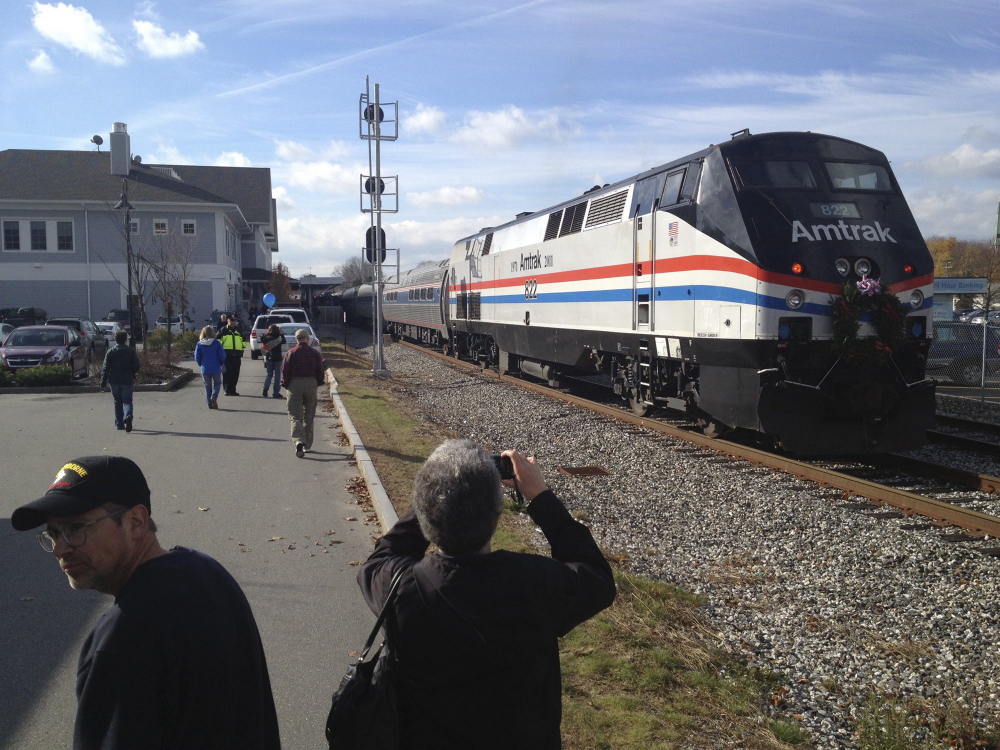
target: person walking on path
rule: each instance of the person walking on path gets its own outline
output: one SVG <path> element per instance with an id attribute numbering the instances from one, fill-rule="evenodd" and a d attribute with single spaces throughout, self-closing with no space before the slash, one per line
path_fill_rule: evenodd
<path id="1" fill-rule="evenodd" d="M 104 455 L 78 458 L 64 465 L 43 497 L 14 510 L 10 522 L 19 532 L 45 525 L 37 537 L 42 548 L 56 557 L 72 589 L 92 589 L 115 598 L 85 641 L 79 657 L 76 686 L 78 704 L 73 739 L 74 750 L 111 750 L 212 748 L 216 750 L 280 750 L 279 729 L 265 655 L 251 607 L 236 580 L 215 559 L 187 547 L 163 548 L 157 538 L 148 484 L 140 468 L 128 458 Z"/>
<path id="2" fill-rule="evenodd" d="M 107 351 L 102 368 L 100 385 L 102 392 L 106 391 L 109 383 L 114 400 L 115 425 L 118 430 L 132 431 L 134 411 L 133 402 L 133 395 L 135 376 L 142 367 L 135 350 L 128 345 L 128 331 L 121 330 L 115 333 L 116 345 Z"/>
<path id="3" fill-rule="evenodd" d="M 239 378 L 242 358 L 246 344 L 237 327 L 237 322 L 235 316 L 229 316 L 227 326 L 219 331 L 218 339 L 226 353 L 226 361 L 223 376 L 223 392 L 229 396 L 240 396 L 236 389 Z"/>
<path id="4" fill-rule="evenodd" d="M 267 397 L 269 387 L 273 378 L 273 398 L 280 398 L 281 372 L 283 357 L 284 338 L 280 328 L 275 324 L 271 324 L 260 342 L 265 351 L 265 360 L 266 376 L 263 387 L 262 396 Z"/>
<path id="5" fill-rule="evenodd" d="M 493 458 L 469 440 L 449 440 L 439 446 L 416 473 L 412 508 L 376 544 L 374 551 L 356 576 L 365 599 L 374 612 L 380 612 L 395 575 L 400 575 L 389 628 L 390 648 L 394 648 L 403 750 L 419 748 L 497 750 L 512 748 L 560 749 L 561 685 L 558 639 L 614 602 L 616 591 L 612 570 L 586 526 L 575 520 L 547 485 L 535 460 L 510 449 L 502 454 L 510 460 L 514 478 L 502 481 L 505 486 L 518 488 L 528 502 L 526 511 L 550 543 L 551 557 L 491 549 L 491 543 L 502 509 L 501 477 Z M 425 555 L 431 541 L 439 550 Z"/>
<path id="6" fill-rule="evenodd" d="M 206 326 L 201 332 L 200 338 L 195 347 L 195 360 L 200 367 L 204 382 L 207 404 L 210 409 L 219 409 L 217 400 L 222 384 L 222 370 L 227 358 L 226 353 L 221 344 L 215 337 L 215 332 L 212 326 Z"/>
<path id="7" fill-rule="evenodd" d="M 308 329 L 298 329 L 295 334 L 297 344 L 285 354 L 281 375 L 281 385 L 285 387 L 287 399 L 286 406 L 291 424 L 291 438 L 295 445 L 296 456 L 302 458 L 306 450 L 311 448 L 314 437 L 314 422 L 318 399 L 317 388 L 325 382 L 325 374 L 322 356 L 309 345 L 311 333 Z"/>

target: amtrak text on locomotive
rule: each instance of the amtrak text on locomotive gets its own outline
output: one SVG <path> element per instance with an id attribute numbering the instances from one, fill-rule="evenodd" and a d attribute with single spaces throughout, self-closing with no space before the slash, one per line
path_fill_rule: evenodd
<path id="1" fill-rule="evenodd" d="M 848 225 L 842 220 L 835 224 L 814 224 L 807 228 L 798 220 L 794 220 L 792 228 L 792 242 L 797 242 L 801 237 L 810 241 L 831 240 L 864 240 L 896 243 L 895 239 L 890 235 L 891 228 L 887 227 L 883 228 L 877 221 L 873 225 Z"/>

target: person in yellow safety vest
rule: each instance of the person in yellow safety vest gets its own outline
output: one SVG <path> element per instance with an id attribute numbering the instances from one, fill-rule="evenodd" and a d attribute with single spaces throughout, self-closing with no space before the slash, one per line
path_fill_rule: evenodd
<path id="1" fill-rule="evenodd" d="M 228 396 L 240 396 L 236 390 L 239 377 L 242 358 L 246 344 L 237 327 L 237 321 L 234 315 L 228 318 L 228 325 L 220 330 L 217 337 L 226 353 L 226 361 L 223 376 L 223 393 Z"/>

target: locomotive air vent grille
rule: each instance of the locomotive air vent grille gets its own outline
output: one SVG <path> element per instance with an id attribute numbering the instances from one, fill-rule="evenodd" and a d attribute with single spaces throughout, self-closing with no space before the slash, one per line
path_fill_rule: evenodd
<path id="1" fill-rule="evenodd" d="M 566 208 L 559 236 L 561 237 L 581 231 L 587 207 L 587 201 L 582 202 Z"/>
<path id="2" fill-rule="evenodd" d="M 490 251 L 493 239 L 493 234 L 492 232 L 486 235 L 482 251 L 482 256 L 488 255 Z"/>
<path id="3" fill-rule="evenodd" d="M 563 211 L 559 210 L 549 215 L 546 229 L 543 241 L 547 241 L 557 237 L 562 217 Z"/>
<path id="4" fill-rule="evenodd" d="M 586 228 L 592 228 L 599 225 L 621 221 L 628 191 L 626 189 L 621 191 L 595 199 L 592 203 L 586 223 Z"/>
<path id="5" fill-rule="evenodd" d="M 481 293 L 477 292 L 469 293 L 468 308 L 468 320 L 481 320 Z"/>

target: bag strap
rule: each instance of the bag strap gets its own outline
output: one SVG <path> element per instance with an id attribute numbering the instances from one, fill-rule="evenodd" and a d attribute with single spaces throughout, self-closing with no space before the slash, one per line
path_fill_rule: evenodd
<path id="1" fill-rule="evenodd" d="M 405 569 L 400 569 L 395 574 L 392 579 L 389 591 L 385 602 L 379 614 L 375 624 L 366 642 L 358 659 L 359 663 L 364 661 L 388 615 L 397 593 L 399 584 L 403 573 Z"/>

